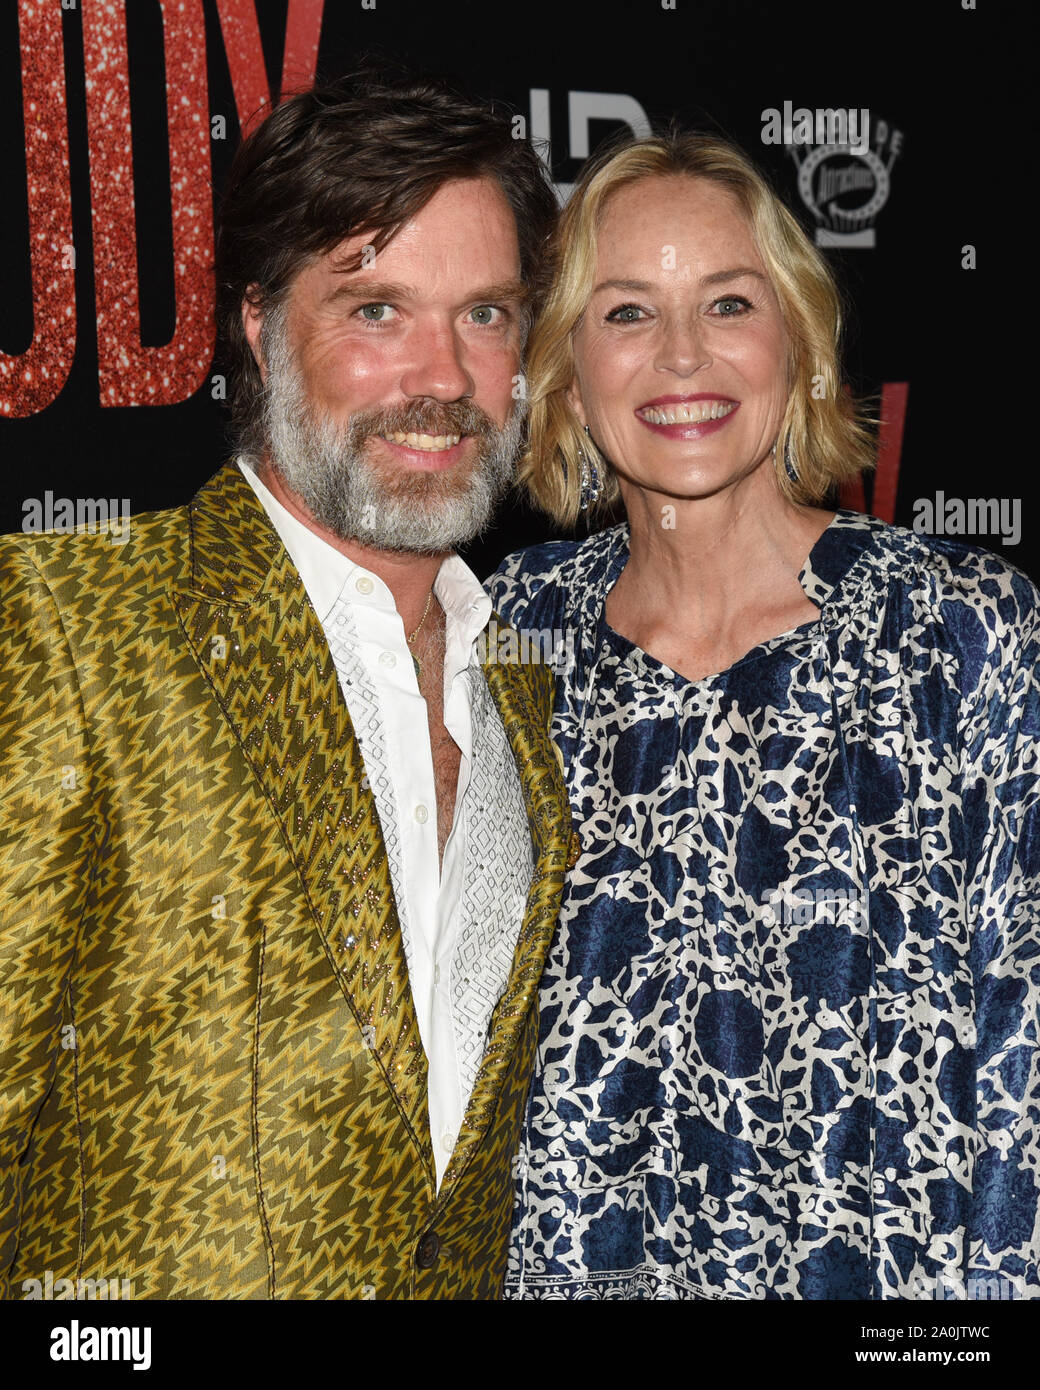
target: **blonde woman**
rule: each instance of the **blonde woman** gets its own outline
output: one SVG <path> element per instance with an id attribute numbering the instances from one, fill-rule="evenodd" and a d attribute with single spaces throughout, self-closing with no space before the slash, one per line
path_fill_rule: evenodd
<path id="1" fill-rule="evenodd" d="M 716 139 L 676 134 L 633 143 L 591 165 L 561 218 L 554 288 L 533 336 L 528 369 L 532 416 L 526 480 L 534 499 L 563 525 L 621 498 L 628 521 L 580 540 L 543 544 L 510 556 L 490 584 L 499 613 L 517 628 L 569 631 L 575 659 L 559 676 L 554 722 L 581 844 L 542 984 L 540 1049 L 518 1169 L 517 1212 L 507 1298 L 906 1299 L 998 1278 L 1021 1296 L 1038 1296 L 1040 906 L 1038 593 L 1024 576 L 985 550 L 916 535 L 826 503 L 835 485 L 870 464 L 870 440 L 843 390 L 838 360 L 839 302 L 825 262 L 740 151 Z"/>

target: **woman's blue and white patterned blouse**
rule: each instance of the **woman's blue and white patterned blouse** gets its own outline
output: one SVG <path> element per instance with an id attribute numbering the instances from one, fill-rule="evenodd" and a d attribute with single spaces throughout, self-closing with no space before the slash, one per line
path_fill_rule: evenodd
<path id="1" fill-rule="evenodd" d="M 488 584 L 500 615 L 518 629 L 554 632 L 573 657 L 559 676 L 554 721 L 582 846 L 542 982 L 540 1050 L 517 1174 L 517 1211 L 506 1297 L 803 1298 L 1040 1297 L 1040 1019 L 1040 594 L 1020 572 L 982 549 L 922 537 L 856 513 L 840 511 L 814 547 L 799 579 L 821 618 L 758 646 L 724 673 L 695 683 L 678 676 L 607 627 L 603 602 L 627 561 L 627 528 L 619 526 L 582 541 L 545 544 L 511 555 Z"/>

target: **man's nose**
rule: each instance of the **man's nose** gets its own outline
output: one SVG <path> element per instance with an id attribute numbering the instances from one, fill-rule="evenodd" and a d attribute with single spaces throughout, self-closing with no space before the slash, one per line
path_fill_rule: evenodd
<path id="1" fill-rule="evenodd" d="M 464 362 L 462 345 L 452 326 L 444 324 L 426 326 L 415 333 L 411 345 L 413 349 L 408 366 L 402 376 L 401 387 L 404 394 L 410 397 L 427 397 L 444 402 L 470 397 L 474 394 L 474 382 Z"/>

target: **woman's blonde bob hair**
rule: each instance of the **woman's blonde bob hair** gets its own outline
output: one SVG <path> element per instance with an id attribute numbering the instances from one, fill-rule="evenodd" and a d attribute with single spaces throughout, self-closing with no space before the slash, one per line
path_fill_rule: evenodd
<path id="1" fill-rule="evenodd" d="M 721 137 L 675 132 L 627 142 L 597 155 L 584 170 L 561 216 L 552 247 L 553 282 L 531 334 L 526 372 L 530 410 L 528 444 L 519 472 L 536 504 L 563 526 L 572 526 L 580 514 L 582 452 L 597 468 L 603 486 L 593 510 L 608 510 L 620 497 L 616 477 L 580 424 L 565 394 L 574 377 L 573 335 L 590 300 L 597 260 L 597 232 L 607 200 L 629 185 L 651 177 L 680 175 L 711 180 L 730 191 L 744 212 L 781 306 L 789 343 L 789 396 L 775 451 L 777 484 L 792 503 L 819 504 L 835 486 L 874 465 L 874 446 L 866 419 L 843 387 L 839 358 L 842 321 L 841 299 L 829 268 L 796 220 L 741 151 Z"/>

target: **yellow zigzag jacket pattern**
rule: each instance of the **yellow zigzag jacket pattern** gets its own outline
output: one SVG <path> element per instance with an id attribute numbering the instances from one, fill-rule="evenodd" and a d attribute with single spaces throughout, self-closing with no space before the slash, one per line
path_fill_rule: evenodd
<path id="1" fill-rule="evenodd" d="M 187 507 L 134 518 L 125 546 L 102 534 L 11 536 L 0 539 L 0 1295 L 22 1298 L 24 1280 L 130 1279 L 133 1298 L 497 1298 L 510 1220 L 511 1171 L 536 1041 L 536 989 L 556 915 L 573 832 L 558 763 L 548 736 L 552 675 L 543 667 L 490 660 L 484 669 L 520 772 L 537 864 L 507 987 L 492 1016 L 486 1050 L 451 1165 L 437 1196 L 427 1109 L 427 1075 L 376 807 L 323 633 L 295 568 L 246 480 L 228 463 Z"/>

